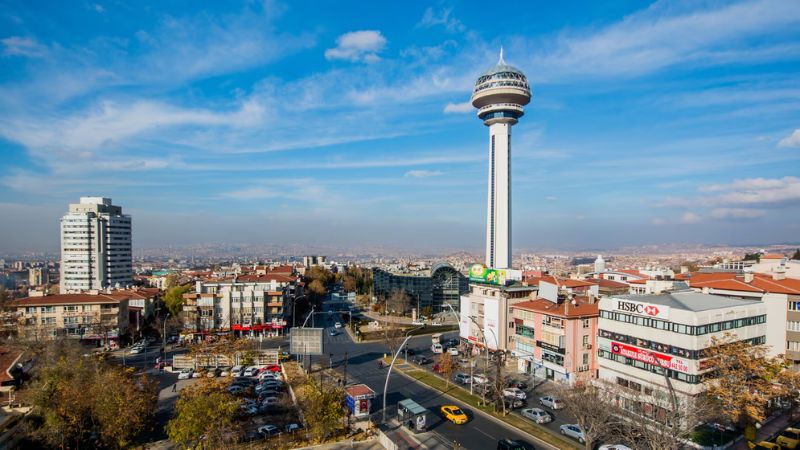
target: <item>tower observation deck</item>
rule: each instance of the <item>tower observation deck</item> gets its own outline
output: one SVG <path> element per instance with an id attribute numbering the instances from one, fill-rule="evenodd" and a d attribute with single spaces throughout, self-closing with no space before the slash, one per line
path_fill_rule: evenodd
<path id="1" fill-rule="evenodd" d="M 474 107 L 478 108 L 477 115 L 489 129 L 489 164 L 486 237 L 486 266 L 496 268 L 510 268 L 512 260 L 511 221 L 511 128 L 524 114 L 523 106 L 529 104 L 531 97 L 531 91 L 526 77 L 522 71 L 505 63 L 502 48 L 498 63 L 479 77 L 473 90 L 471 102 Z"/>

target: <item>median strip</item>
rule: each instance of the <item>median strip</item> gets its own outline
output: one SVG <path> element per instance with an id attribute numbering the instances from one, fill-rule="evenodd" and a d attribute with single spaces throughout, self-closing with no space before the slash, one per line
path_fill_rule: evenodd
<path id="1" fill-rule="evenodd" d="M 445 381 L 439 377 L 422 370 L 416 369 L 398 369 L 400 373 L 414 379 L 446 394 L 492 417 L 529 434 L 559 449 L 573 449 L 578 450 L 583 448 L 575 443 L 564 439 L 561 436 L 530 422 L 523 418 L 515 415 L 510 415 L 504 416 L 495 412 L 493 407 L 485 405 L 481 405 L 478 398 L 464 390 L 459 388 L 451 383 L 449 387 L 445 387 Z"/>

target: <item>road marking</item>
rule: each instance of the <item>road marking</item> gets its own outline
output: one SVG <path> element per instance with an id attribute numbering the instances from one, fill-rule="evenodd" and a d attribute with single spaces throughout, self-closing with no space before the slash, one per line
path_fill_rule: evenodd
<path id="1" fill-rule="evenodd" d="M 476 427 L 473 426 L 473 429 L 483 434 L 491 439 L 495 439 L 495 437 L 481 430 L 480 428 Z"/>

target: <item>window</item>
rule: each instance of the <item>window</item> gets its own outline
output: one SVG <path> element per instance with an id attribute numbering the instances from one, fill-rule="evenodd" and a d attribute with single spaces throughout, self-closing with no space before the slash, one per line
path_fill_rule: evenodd
<path id="1" fill-rule="evenodd" d="M 71 306 L 64 306 L 63 309 L 64 312 L 77 312 L 78 310 L 78 306 L 74 305 L 69 305 Z"/>
<path id="2" fill-rule="evenodd" d="M 787 350 L 796 352 L 800 351 L 800 342 L 791 341 L 787 341 Z"/>
<path id="3" fill-rule="evenodd" d="M 583 319 L 583 328 L 589 328 L 591 323 L 590 319 Z"/>
<path id="4" fill-rule="evenodd" d="M 584 335 L 583 338 L 583 344 L 584 348 L 589 345 L 589 335 Z"/>
<path id="5" fill-rule="evenodd" d="M 787 324 L 787 330 L 789 331 L 793 331 L 800 332 L 800 321 L 788 321 Z"/>
<path id="6" fill-rule="evenodd" d="M 589 355 L 588 353 L 584 353 L 583 356 L 583 365 L 588 365 L 589 363 Z"/>
<path id="7" fill-rule="evenodd" d="M 800 302 L 799 302 L 792 301 L 788 302 L 788 310 L 791 311 L 799 311 L 798 306 L 800 303 Z"/>

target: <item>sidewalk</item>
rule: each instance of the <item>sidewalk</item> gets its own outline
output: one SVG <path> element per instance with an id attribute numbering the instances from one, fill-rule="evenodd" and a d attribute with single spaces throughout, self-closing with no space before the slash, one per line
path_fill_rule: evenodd
<path id="1" fill-rule="evenodd" d="M 755 442 L 759 442 L 772 439 L 796 420 L 791 418 L 788 414 L 781 414 L 775 417 L 775 416 L 759 429 L 757 430 Z M 748 450 L 747 442 L 745 439 L 741 439 L 729 448 L 733 450 Z"/>
<path id="2" fill-rule="evenodd" d="M 357 442 L 349 441 L 339 442 L 328 444 L 323 444 L 315 446 L 297 448 L 296 450 L 343 450 L 347 449 L 370 450 L 384 450 L 384 447 L 375 439 L 369 439 L 371 440 Z"/>

